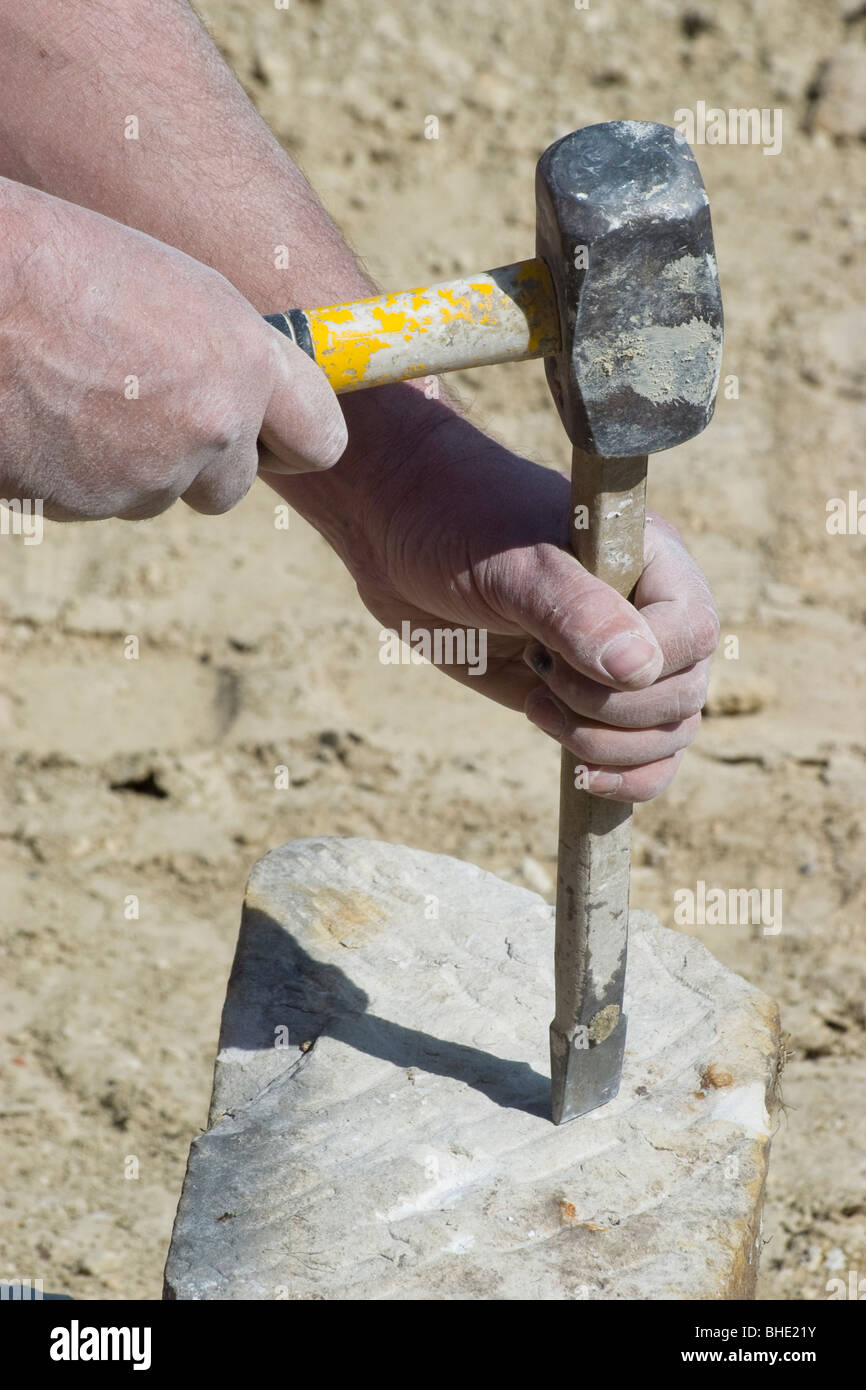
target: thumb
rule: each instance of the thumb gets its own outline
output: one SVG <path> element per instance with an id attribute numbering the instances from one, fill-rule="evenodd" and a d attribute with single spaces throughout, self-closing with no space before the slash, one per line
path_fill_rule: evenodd
<path id="1" fill-rule="evenodd" d="M 653 683 L 661 673 L 664 655 L 650 627 L 634 606 L 608 585 L 590 574 L 568 551 L 545 545 L 538 554 L 539 571 L 521 593 L 519 623 L 544 647 L 560 656 L 571 668 L 604 685 L 619 689 L 640 689 Z"/>
<path id="2" fill-rule="evenodd" d="M 273 338 L 272 347 L 275 366 L 273 388 L 260 431 L 260 442 L 269 452 L 266 468 L 273 473 L 290 474 L 325 470 L 333 466 L 344 452 L 348 438 L 346 424 L 336 396 L 323 372 L 306 354 L 273 326 L 264 323 L 264 329 Z"/>

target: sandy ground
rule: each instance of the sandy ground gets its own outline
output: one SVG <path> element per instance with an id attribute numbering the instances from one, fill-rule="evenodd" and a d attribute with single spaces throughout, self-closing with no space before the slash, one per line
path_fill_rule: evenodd
<path id="1" fill-rule="evenodd" d="M 652 461 L 651 502 L 679 525 L 710 578 L 739 659 L 718 658 L 709 719 L 672 792 L 638 811 L 632 900 L 672 927 L 675 891 L 695 884 L 782 889 L 784 929 L 775 936 L 747 926 L 693 929 L 721 959 L 780 1000 L 791 1051 L 768 1189 L 760 1297 L 822 1299 L 828 1277 L 866 1268 L 864 962 L 862 949 L 866 752 L 866 536 L 827 534 L 826 500 L 865 485 L 856 450 L 864 431 L 864 321 L 854 302 L 864 236 L 862 115 L 851 74 L 862 73 L 866 10 L 849 0 L 688 7 L 673 0 L 594 0 L 585 12 L 566 4 L 294 0 L 286 13 L 264 4 L 209 0 L 203 12 L 240 79 L 386 288 L 520 259 L 534 244 L 532 169 L 540 150 L 571 127 L 626 116 L 672 122 L 678 106 L 753 106 L 783 110 L 783 152 L 768 157 L 756 146 L 704 146 L 697 151 L 710 193 L 728 317 L 725 372 L 738 377 L 738 399 L 722 399 L 708 434 Z M 0 1276 L 43 1277 L 45 1288 L 84 1298 L 156 1298 L 190 1139 L 204 1123 L 220 1012 L 248 868 L 272 846 L 297 836 L 326 833 L 373 836 L 459 856 L 549 894 L 554 872 L 558 760 L 555 748 L 524 723 L 426 668 L 381 666 L 377 630 L 331 551 L 299 520 L 277 533 L 271 493 L 260 483 L 234 513 L 212 521 L 179 506 L 151 523 L 49 527 L 41 547 L 1 540 L 0 821 L 4 941 Z M 476 418 L 518 449 L 562 467 L 566 449 L 538 363 L 463 375 L 459 385 Z M 140 635 L 140 660 L 124 660 L 124 635 Z M 290 767 L 291 788 L 274 790 L 275 765 Z M 441 123 L 437 142 L 422 134 L 429 114 Z M 124 916 L 130 894 L 140 901 L 139 921 Z"/>

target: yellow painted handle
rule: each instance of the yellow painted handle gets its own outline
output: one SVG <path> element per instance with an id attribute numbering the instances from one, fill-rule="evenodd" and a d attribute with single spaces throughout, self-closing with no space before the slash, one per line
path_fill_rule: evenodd
<path id="1" fill-rule="evenodd" d="M 338 393 L 465 368 L 553 355 L 560 349 L 560 332 L 553 286 L 545 263 L 538 258 L 446 283 L 323 308 L 267 316 L 267 320 L 286 333 L 316 361 Z"/>

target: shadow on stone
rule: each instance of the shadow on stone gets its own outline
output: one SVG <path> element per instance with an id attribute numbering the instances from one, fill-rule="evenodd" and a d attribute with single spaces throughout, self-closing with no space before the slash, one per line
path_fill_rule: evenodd
<path id="1" fill-rule="evenodd" d="M 246 907 L 242 945 L 231 978 L 221 1032 L 221 1048 L 259 1053 L 274 1048 L 275 1027 L 288 1026 L 288 1047 L 299 1047 L 328 1035 L 357 1050 L 406 1070 L 416 1067 L 430 1073 L 455 1079 L 483 1094 L 499 1107 L 550 1117 L 550 1081 L 526 1064 L 499 1057 L 479 1048 L 452 1042 L 368 1012 L 369 996 L 337 966 L 314 959 L 283 925 L 262 910 Z"/>

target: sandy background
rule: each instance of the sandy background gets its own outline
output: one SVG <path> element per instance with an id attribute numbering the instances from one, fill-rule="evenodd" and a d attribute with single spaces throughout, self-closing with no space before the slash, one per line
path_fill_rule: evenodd
<path id="1" fill-rule="evenodd" d="M 828 1277 L 866 1266 L 863 854 L 866 831 L 866 537 L 827 535 L 826 500 L 865 485 L 857 448 L 864 434 L 864 321 L 855 304 L 864 238 L 862 97 L 866 6 L 822 0 L 803 6 L 768 0 L 688 7 L 673 0 L 596 0 L 582 13 L 567 3 L 292 0 L 291 8 L 210 0 L 201 9 L 238 76 L 385 288 L 521 259 L 534 245 L 533 164 L 545 145 L 575 126 L 622 116 L 673 122 L 675 108 L 696 103 L 783 109 L 783 153 L 728 146 L 697 149 L 711 200 L 728 319 L 725 372 L 739 377 L 739 400 L 720 400 L 712 428 L 698 440 L 652 460 L 650 501 L 679 525 L 710 578 L 740 660 L 717 659 L 711 715 L 672 792 L 637 813 L 633 902 L 672 926 L 676 888 L 707 884 L 783 889 L 784 929 L 775 937 L 745 926 L 696 929 L 712 951 L 780 1001 L 791 1052 L 770 1169 L 760 1296 L 823 1299 Z M 377 630 L 327 545 L 295 517 L 287 534 L 273 529 L 273 495 L 260 483 L 234 513 L 213 521 L 182 507 L 143 525 L 49 526 L 41 547 L 0 540 L 0 773 L 4 942 L 0 1276 L 43 1277 L 46 1289 L 86 1298 L 156 1298 L 190 1140 L 205 1119 L 219 1018 L 248 868 L 270 847 L 299 835 L 366 834 L 458 856 L 550 895 L 555 869 L 558 754 L 540 733 L 427 668 L 380 666 Z M 567 450 L 538 363 L 463 374 L 459 386 L 476 419 L 519 450 L 564 468 Z M 123 659 L 123 635 L 140 635 L 141 660 Z M 273 790 L 274 765 L 290 767 L 291 789 Z M 439 116 L 440 140 L 422 138 L 426 115 Z M 140 920 L 123 918 L 128 894 L 140 898 Z M 128 1155 L 138 1159 L 139 1179 L 124 1178 Z"/>

